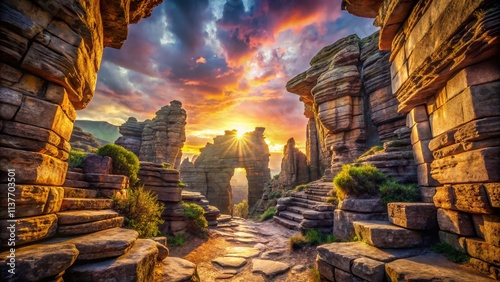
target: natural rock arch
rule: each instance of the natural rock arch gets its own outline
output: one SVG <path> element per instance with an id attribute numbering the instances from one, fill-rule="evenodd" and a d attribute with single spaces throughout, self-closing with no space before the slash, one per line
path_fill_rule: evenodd
<path id="1" fill-rule="evenodd" d="M 225 131 L 225 135 L 221 135 L 214 138 L 214 144 L 208 143 L 205 148 L 201 149 L 201 155 L 190 162 L 187 158 L 182 162 L 180 170 L 181 172 L 181 180 L 189 186 L 188 190 L 198 191 L 205 195 L 211 204 L 215 205 L 224 213 L 231 213 L 232 209 L 232 193 L 230 181 L 234 173 L 235 168 L 245 168 L 248 182 L 248 201 L 250 206 L 254 205 L 260 198 L 265 184 L 270 180 L 269 157 L 270 156 L 268 146 L 263 135 L 265 128 L 257 127 L 255 131 L 246 133 L 240 138 L 235 130 L 229 131 Z"/>

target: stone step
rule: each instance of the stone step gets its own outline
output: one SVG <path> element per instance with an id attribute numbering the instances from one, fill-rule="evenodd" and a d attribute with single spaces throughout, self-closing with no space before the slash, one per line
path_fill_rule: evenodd
<path id="1" fill-rule="evenodd" d="M 68 225 L 59 225 L 57 230 L 57 234 L 65 236 L 70 235 L 75 235 L 86 234 L 108 229 L 118 227 L 122 227 L 124 222 L 124 217 L 118 216 L 120 217 L 115 217 L 96 221 L 76 224 Z"/>
<path id="2" fill-rule="evenodd" d="M 156 267 L 154 273 L 155 273 L 154 282 L 162 282 L 164 281 L 173 282 L 200 281 L 197 272 L 197 268 L 195 264 L 181 258 L 175 257 L 167 257 L 160 263 Z"/>
<path id="3" fill-rule="evenodd" d="M 405 228 L 421 230 L 429 230 L 438 228 L 437 213 L 437 209 L 434 203 L 409 203 L 396 202 L 387 204 L 389 220 L 391 223 Z"/>
<path id="4" fill-rule="evenodd" d="M 303 214 L 305 212 L 310 211 L 314 211 L 313 209 L 302 207 L 293 205 L 285 207 L 287 211 L 290 211 L 299 214 Z"/>
<path id="5" fill-rule="evenodd" d="M 429 253 L 409 258 L 400 259 L 390 262 L 385 265 L 385 269 L 387 277 L 390 281 L 472 281 L 496 281 L 476 272 L 474 272 L 462 265 L 451 262 L 443 256 L 433 253 Z"/>
<path id="6" fill-rule="evenodd" d="M 326 203 L 329 197 L 316 195 L 310 194 L 306 194 L 303 192 L 295 192 L 291 194 L 291 197 L 294 199 L 303 198 L 301 199 L 306 199 L 318 202 Z"/>
<path id="7" fill-rule="evenodd" d="M 112 228 L 85 235 L 55 238 L 43 243 L 47 244 L 66 243 L 75 245 L 79 252 L 77 259 L 77 261 L 83 261 L 116 257 L 123 255 L 130 249 L 138 237 L 138 232 L 134 230 L 122 228 Z"/>
<path id="8" fill-rule="evenodd" d="M 67 198 L 96 198 L 97 196 L 97 190 L 89 189 L 77 188 L 67 187 L 63 187 L 64 189 L 64 197 Z"/>
<path id="9" fill-rule="evenodd" d="M 279 216 L 274 216 L 273 218 L 275 222 L 287 228 L 294 230 L 299 230 L 299 223 L 296 222 Z"/>
<path id="10" fill-rule="evenodd" d="M 114 205 L 114 201 L 111 199 L 101 199 L 81 198 L 64 198 L 61 207 L 60 211 L 75 210 L 95 210 L 112 209 Z"/>
<path id="11" fill-rule="evenodd" d="M 311 190 L 306 190 L 305 193 L 308 194 L 320 196 L 326 196 L 324 197 L 328 196 L 329 191 L 325 191 L 313 189 L 309 189 Z"/>
<path id="12" fill-rule="evenodd" d="M 300 214 L 288 211 L 282 211 L 278 213 L 279 216 L 287 219 L 292 220 L 298 223 L 299 223 L 303 220 L 303 216 Z"/>
<path id="13" fill-rule="evenodd" d="M 398 226 L 396 226 L 387 221 L 355 221 L 353 224 L 356 236 L 361 240 L 369 244 L 378 248 L 398 249 L 399 248 L 411 248 L 423 246 L 426 242 L 424 234 L 418 231 L 406 229 Z"/>
<path id="14" fill-rule="evenodd" d="M 133 281 L 146 282 L 153 281 L 154 276 L 154 272 L 158 251 L 156 244 L 153 240 L 145 239 L 139 239 L 134 242 L 132 247 L 124 254 L 118 257 L 109 259 L 76 264 L 67 269 L 63 278 L 68 281 L 120 281 Z"/>
<path id="15" fill-rule="evenodd" d="M 108 209 L 106 210 L 85 210 L 67 211 L 56 213 L 58 220 L 58 225 L 65 225 L 92 222 L 112 218 L 118 217 L 118 213 L 113 210 Z"/>
<path id="16" fill-rule="evenodd" d="M 300 203 L 305 203 L 311 205 L 311 206 L 322 205 L 325 203 L 323 202 L 317 201 L 306 199 L 308 198 L 296 198 L 292 197 L 291 200 L 293 204 Z"/>

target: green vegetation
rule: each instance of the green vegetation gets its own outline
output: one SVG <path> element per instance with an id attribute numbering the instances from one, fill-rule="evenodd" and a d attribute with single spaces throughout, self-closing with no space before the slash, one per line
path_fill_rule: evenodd
<path id="1" fill-rule="evenodd" d="M 175 246 L 183 246 L 185 245 L 187 241 L 187 237 L 186 234 L 181 234 L 176 236 L 170 237 L 168 239 L 169 246 L 171 244 Z"/>
<path id="2" fill-rule="evenodd" d="M 309 281 L 316 282 L 321 282 L 321 279 L 319 271 L 316 267 L 312 267 L 311 270 L 311 272 Z"/>
<path id="3" fill-rule="evenodd" d="M 306 187 L 307 189 L 307 184 L 300 184 L 302 185 L 298 185 L 293 189 L 298 192 L 303 191 Z"/>
<path id="4" fill-rule="evenodd" d="M 274 216 L 276 212 L 276 208 L 274 207 L 270 207 L 259 217 L 259 221 L 264 221 L 270 219 Z"/>
<path id="5" fill-rule="evenodd" d="M 416 202 L 420 200 L 420 193 L 417 184 L 402 184 L 392 179 L 390 179 L 383 183 L 379 188 L 381 196 L 382 202 L 385 204 L 392 202 Z"/>
<path id="6" fill-rule="evenodd" d="M 162 164 L 161 164 L 163 168 L 168 169 L 172 169 L 172 168 L 171 164 L 166 162 L 162 162 Z"/>
<path id="7" fill-rule="evenodd" d="M 456 249 L 451 245 L 447 243 L 443 242 L 441 242 L 436 244 L 430 249 L 435 252 L 441 254 L 442 254 L 446 257 L 451 261 L 456 263 L 463 264 L 469 261 L 470 257 L 465 253 L 461 251 Z"/>
<path id="8" fill-rule="evenodd" d="M 208 224 L 204 216 L 204 211 L 202 207 L 196 204 L 192 203 L 186 203 L 182 203 L 184 210 L 184 216 L 188 219 L 188 223 L 186 228 L 188 232 L 194 235 L 199 237 L 206 238 L 208 235 L 206 228 Z"/>
<path id="9" fill-rule="evenodd" d="M 282 195 L 280 191 L 273 191 L 275 192 L 271 192 L 269 195 L 269 199 L 273 199 L 282 197 Z"/>
<path id="10" fill-rule="evenodd" d="M 365 195 L 374 196 L 379 194 L 379 190 L 378 187 L 387 180 L 387 177 L 381 172 L 377 170 L 375 166 L 367 164 L 358 166 L 350 165 L 343 165 L 341 170 L 335 177 L 333 181 L 336 195 L 339 200 L 343 200 L 348 196 L 358 196 Z"/>
<path id="11" fill-rule="evenodd" d="M 183 183 L 182 181 L 178 181 L 178 185 L 180 188 L 184 188 L 187 187 L 187 184 Z"/>
<path id="12" fill-rule="evenodd" d="M 108 144 L 103 146 L 98 149 L 97 154 L 101 156 L 108 156 L 112 158 L 113 162 L 113 173 L 128 176 L 131 184 L 133 187 L 138 181 L 137 175 L 140 169 L 138 157 L 132 152 L 128 150 L 121 146 L 113 144 Z"/>
<path id="13" fill-rule="evenodd" d="M 381 145 L 377 145 L 370 148 L 370 149 L 357 158 L 355 162 L 359 162 L 362 159 L 368 156 L 376 154 L 378 152 L 383 150 L 383 147 Z"/>
<path id="14" fill-rule="evenodd" d="M 272 179 L 274 180 L 278 180 L 279 178 L 279 174 L 277 174 L 273 176 Z"/>
<path id="15" fill-rule="evenodd" d="M 291 238 L 290 236 L 289 242 L 290 248 L 294 250 L 302 248 L 308 245 L 310 246 L 314 246 L 336 242 L 338 241 L 336 237 L 332 234 L 326 234 L 317 229 L 310 229 L 306 231 L 305 235 L 300 233 L 294 234 Z"/>
<path id="16" fill-rule="evenodd" d="M 71 168 L 81 168 L 84 160 L 87 154 L 86 152 L 78 150 L 71 149 L 69 155 L 68 161 L 70 169 Z"/>
<path id="17" fill-rule="evenodd" d="M 234 205 L 233 211 L 233 215 L 238 217 L 247 218 L 248 218 L 249 210 L 248 201 L 246 200 L 244 200 L 238 204 Z"/>
<path id="18" fill-rule="evenodd" d="M 161 216 L 164 209 L 163 205 L 157 201 L 157 196 L 154 192 L 145 190 L 142 186 L 134 189 L 128 188 L 127 193 L 128 197 L 124 199 L 113 198 L 116 204 L 115 206 L 121 214 L 125 216 L 126 226 L 139 232 L 139 237 L 143 238 L 154 237 L 160 233 L 158 226 L 163 223 Z"/>

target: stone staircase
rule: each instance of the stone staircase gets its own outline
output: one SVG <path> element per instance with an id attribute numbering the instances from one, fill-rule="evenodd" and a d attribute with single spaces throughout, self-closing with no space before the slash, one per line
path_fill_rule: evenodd
<path id="1" fill-rule="evenodd" d="M 200 206 L 204 209 L 204 216 L 208 223 L 208 226 L 217 226 L 218 222 L 217 218 L 218 218 L 220 214 L 220 210 L 216 207 L 208 204 L 209 202 L 204 195 L 203 196 L 200 192 L 196 192 L 183 190 L 182 193 L 182 201 L 186 203 L 192 203 L 196 204 Z"/>
<path id="2" fill-rule="evenodd" d="M 333 224 L 333 212 L 335 206 L 327 202 L 329 197 L 328 194 L 333 187 L 333 183 L 320 181 L 308 183 L 304 190 L 299 192 L 292 192 L 290 197 L 280 198 L 276 207 L 278 211 L 274 217 L 274 221 L 290 229 L 296 230 L 319 229 L 325 232 L 331 232 Z"/>
<path id="3" fill-rule="evenodd" d="M 318 247 L 317 265 L 322 281 L 370 281 L 374 282 L 395 281 L 495 281 L 486 276 L 478 273 L 465 266 L 453 263 L 441 255 L 431 252 L 428 246 L 437 240 L 438 225 L 436 215 L 436 207 L 431 203 L 389 203 L 387 207 L 388 211 L 388 221 L 382 220 L 360 220 L 352 222 L 354 232 L 358 241 L 354 242 L 342 242 L 322 245 Z"/>

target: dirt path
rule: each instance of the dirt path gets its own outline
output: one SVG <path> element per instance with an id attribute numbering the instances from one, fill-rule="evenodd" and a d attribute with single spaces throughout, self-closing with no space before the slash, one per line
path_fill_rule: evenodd
<path id="1" fill-rule="evenodd" d="M 287 281 L 292 282 L 311 281 L 312 273 L 316 252 L 315 248 L 308 248 L 297 251 L 291 251 L 288 245 L 289 239 L 295 232 L 270 221 L 259 223 L 238 218 L 224 223 L 220 223 L 218 227 L 210 229 L 210 234 L 208 240 L 190 239 L 184 247 L 171 247 L 171 256 L 182 257 L 196 264 L 198 268 L 198 273 L 202 282 L 219 281 L 243 281 L 247 282 L 270 281 Z"/>

